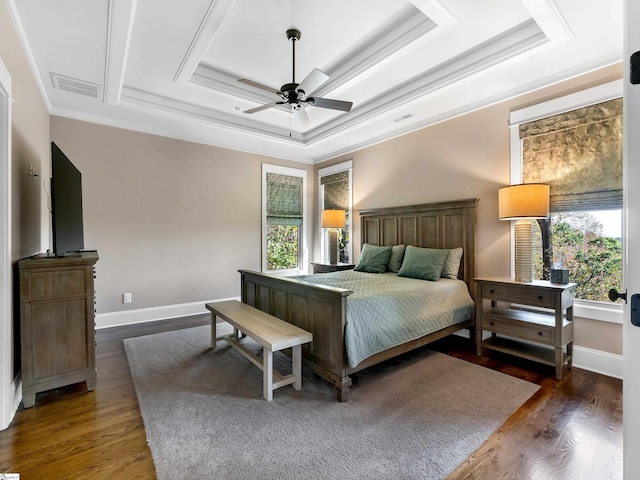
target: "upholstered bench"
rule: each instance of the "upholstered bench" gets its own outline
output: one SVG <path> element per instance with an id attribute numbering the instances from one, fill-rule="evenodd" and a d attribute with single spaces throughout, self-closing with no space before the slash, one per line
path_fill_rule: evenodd
<path id="1" fill-rule="evenodd" d="M 273 399 L 273 390 L 291 384 L 298 391 L 301 387 L 301 345 L 312 341 L 312 334 L 296 326 L 279 319 L 248 305 L 235 300 L 207 303 L 206 307 L 211 313 L 211 348 L 215 349 L 217 340 L 223 339 L 263 371 L 263 397 L 269 401 Z M 292 348 L 292 373 L 288 375 L 282 375 L 273 368 L 273 352 L 282 350 L 287 348 Z M 261 358 L 240 343 L 239 331 L 251 338 L 263 347 L 263 354 Z M 228 335 L 216 336 L 217 316 L 233 326 L 233 333 Z"/>

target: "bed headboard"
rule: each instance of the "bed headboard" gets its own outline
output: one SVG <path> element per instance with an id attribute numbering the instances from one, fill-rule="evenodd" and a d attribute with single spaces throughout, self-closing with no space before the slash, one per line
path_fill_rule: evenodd
<path id="1" fill-rule="evenodd" d="M 394 245 L 401 244 L 432 248 L 448 248 L 463 247 L 463 256 L 458 276 L 462 280 L 469 286 L 470 293 L 474 296 L 473 280 L 476 275 L 475 245 L 476 241 L 476 208 L 478 199 L 467 199 L 465 200 L 388 208 L 364 209 L 359 211 L 361 242 L 377 245 Z"/>

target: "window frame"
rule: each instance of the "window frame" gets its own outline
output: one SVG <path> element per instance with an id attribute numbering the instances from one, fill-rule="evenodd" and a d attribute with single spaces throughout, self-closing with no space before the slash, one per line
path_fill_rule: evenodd
<path id="1" fill-rule="evenodd" d="M 618 98 L 623 96 L 623 80 L 614 81 L 535 105 L 511 112 L 509 121 L 510 139 L 510 178 L 511 184 L 518 184 L 522 183 L 523 164 L 522 159 L 522 141 L 519 135 L 519 125 L 525 123 L 554 115 Z M 623 324 L 623 305 L 617 304 L 574 299 L 574 316 L 619 324 Z M 513 221 L 511 222 L 511 240 L 510 251 L 511 277 L 515 274 L 514 256 L 515 244 Z"/>
<path id="2" fill-rule="evenodd" d="M 318 198 L 317 227 L 320 239 L 319 245 L 320 249 L 320 256 L 321 262 L 328 262 L 327 253 L 328 243 L 328 237 L 321 225 L 321 219 L 324 202 L 323 189 L 321 183 L 321 178 L 326 176 L 345 171 L 348 171 L 349 187 L 349 208 L 347 212 L 349 220 L 348 230 L 349 241 L 348 248 L 349 262 L 353 263 L 353 169 L 353 161 L 349 160 L 331 166 L 319 169 L 317 175 L 317 184 Z"/>
<path id="3" fill-rule="evenodd" d="M 303 274 L 307 274 L 308 254 L 308 240 L 307 230 L 308 226 L 307 177 L 307 170 L 295 168 L 263 163 L 262 166 L 262 202 L 261 225 L 261 272 L 281 276 Z M 267 269 L 267 174 L 272 173 L 302 178 L 302 223 L 299 228 L 299 237 L 298 268 L 271 270 Z"/>

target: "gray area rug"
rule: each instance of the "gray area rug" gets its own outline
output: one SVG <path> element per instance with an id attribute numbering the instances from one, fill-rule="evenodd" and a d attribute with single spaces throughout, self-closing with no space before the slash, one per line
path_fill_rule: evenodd
<path id="1" fill-rule="evenodd" d="M 302 390 L 296 392 L 290 385 L 276 390 L 272 402 L 262 399 L 262 372 L 224 342 L 218 342 L 216 350 L 209 349 L 210 328 L 205 326 L 129 339 L 124 342 L 157 475 L 160 480 L 199 479 L 442 479 L 468 457 L 520 406 L 537 390 L 538 386 L 437 352 L 421 349 L 355 375 L 349 403 L 336 402 L 335 388 L 304 368 Z M 281 353 L 274 353 L 274 363 L 282 373 L 290 373 L 290 359 Z M 246 344 L 257 345 L 247 338 Z"/>

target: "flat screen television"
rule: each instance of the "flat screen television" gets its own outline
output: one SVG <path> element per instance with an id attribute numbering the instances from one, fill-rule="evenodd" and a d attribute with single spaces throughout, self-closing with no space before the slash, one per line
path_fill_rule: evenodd
<path id="1" fill-rule="evenodd" d="M 64 256 L 84 249 L 82 202 L 82 185 L 80 172 L 54 142 L 52 142 L 52 168 L 51 191 L 53 226 L 53 248 L 56 256 Z"/>

